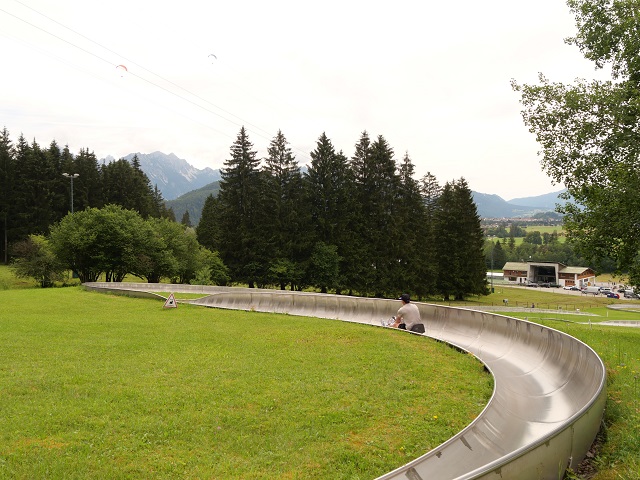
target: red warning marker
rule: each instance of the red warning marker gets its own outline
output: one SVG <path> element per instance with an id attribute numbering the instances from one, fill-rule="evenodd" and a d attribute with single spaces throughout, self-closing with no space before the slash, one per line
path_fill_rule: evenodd
<path id="1" fill-rule="evenodd" d="M 171 293 L 165 302 L 164 307 L 165 308 L 177 308 L 177 303 L 176 301 L 173 293 Z"/>

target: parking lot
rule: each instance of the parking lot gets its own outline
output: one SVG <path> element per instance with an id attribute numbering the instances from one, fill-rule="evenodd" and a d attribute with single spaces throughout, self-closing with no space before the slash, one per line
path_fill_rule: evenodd
<path id="1" fill-rule="evenodd" d="M 598 293 L 586 293 L 580 290 L 569 290 L 562 287 L 544 287 L 539 284 L 535 287 L 531 286 L 520 285 L 513 283 L 501 283 L 500 286 L 527 289 L 534 289 L 542 291 L 547 291 L 555 293 L 560 293 L 568 295 L 606 297 L 606 294 Z M 595 285 L 600 287 L 611 288 L 612 292 L 620 294 L 620 299 L 631 300 L 634 298 L 625 298 L 623 293 L 619 293 L 618 292 L 618 286 L 604 285 Z"/>

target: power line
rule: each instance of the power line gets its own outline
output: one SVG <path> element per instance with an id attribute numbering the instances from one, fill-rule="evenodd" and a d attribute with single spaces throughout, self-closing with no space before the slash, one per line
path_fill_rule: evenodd
<path id="1" fill-rule="evenodd" d="M 152 81 L 127 69 L 127 73 L 165 92 L 237 126 L 249 125 L 254 128 L 248 130 L 261 137 L 267 140 L 273 139 L 275 135 L 214 104 L 208 100 L 193 92 L 158 74 L 146 68 L 133 60 L 121 55 L 117 52 L 61 23 L 56 20 L 19 0 L 13 0 L 17 3 L 78 36 L 107 51 L 123 59 L 129 64 L 134 65 L 200 101 L 205 103 L 238 120 L 243 123 L 239 123 L 190 99 Z M 51 32 L 1 8 L 0 11 L 71 46 L 108 64 L 117 67 L 114 63 L 107 59 Z M 310 160 L 308 154 L 292 145 L 306 160 Z"/>

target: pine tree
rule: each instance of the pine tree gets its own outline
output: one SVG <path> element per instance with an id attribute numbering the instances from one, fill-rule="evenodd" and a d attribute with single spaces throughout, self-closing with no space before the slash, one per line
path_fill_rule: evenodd
<path id="1" fill-rule="evenodd" d="M 398 246 L 398 260 L 395 264 L 398 270 L 393 274 L 394 284 L 398 292 L 412 293 L 416 296 L 425 296 L 433 290 L 432 284 L 435 279 L 430 265 L 433 260 L 433 247 L 430 241 L 431 227 L 421 193 L 419 182 L 414 179 L 415 168 L 408 153 L 406 153 L 400 166 L 400 191 L 394 217 L 395 227 L 399 231 Z"/>
<path id="2" fill-rule="evenodd" d="M 493 269 L 502 269 L 506 262 L 506 253 L 503 248 L 501 243 L 498 238 L 493 249 Z"/>
<path id="3" fill-rule="evenodd" d="M 14 179 L 16 186 L 14 199 L 19 218 L 19 222 L 15 224 L 14 235 L 14 240 L 24 240 L 30 233 L 43 234 L 47 232 L 48 225 L 42 225 L 41 208 L 49 209 L 48 205 L 44 205 L 44 196 L 47 190 L 43 183 L 44 175 L 48 174 L 46 167 L 43 163 L 40 146 L 34 141 L 30 146 L 22 134 L 18 140 L 16 147 L 15 175 Z"/>
<path id="4" fill-rule="evenodd" d="M 79 211 L 88 208 L 100 208 L 105 205 L 103 194 L 102 182 L 99 165 L 95 154 L 87 149 L 81 149 L 79 153 L 74 158 L 72 171 L 66 173 L 78 173 L 78 178 L 74 180 L 74 211 Z"/>
<path id="5" fill-rule="evenodd" d="M 9 132 L 5 127 L 0 133 L 0 220 L 2 227 L 2 240 L 0 244 L 0 251 L 2 260 L 4 264 L 8 264 L 9 227 L 12 222 L 15 210 L 14 189 L 15 184 L 14 173 L 14 151 Z"/>
<path id="6" fill-rule="evenodd" d="M 420 189 L 427 212 L 428 217 L 432 218 L 436 210 L 439 198 L 442 192 L 442 188 L 439 184 L 435 176 L 431 173 L 427 172 L 420 181 Z"/>
<path id="7" fill-rule="evenodd" d="M 336 152 L 330 139 L 323 133 L 317 140 L 316 149 L 310 153 L 312 160 L 304 176 L 305 210 L 309 211 L 313 234 L 309 243 L 312 251 L 335 252 L 340 264 L 339 272 L 332 278 L 323 274 L 321 284 L 313 283 L 324 292 L 333 287 L 338 291 L 349 286 L 348 274 L 354 271 L 350 261 L 354 258 L 351 252 L 353 237 L 350 233 L 350 223 L 353 213 L 352 182 L 347 158 L 340 152 Z"/>
<path id="8" fill-rule="evenodd" d="M 104 204 L 116 204 L 128 209 L 135 210 L 144 218 L 152 217 L 157 218 L 162 216 L 165 208 L 161 193 L 156 187 L 152 187 L 147 175 L 142 170 L 136 154 L 130 162 L 123 158 L 103 165 L 100 172 Z"/>
<path id="9" fill-rule="evenodd" d="M 245 282 L 252 288 L 266 276 L 265 263 L 269 253 L 266 248 L 264 236 L 260 230 L 261 196 L 263 179 L 259 167 L 259 161 L 244 127 L 242 127 L 231 149 L 231 158 L 225 161 L 225 166 L 221 172 L 220 191 L 218 196 L 220 231 L 219 251 L 224 262 L 229 268 L 232 281 Z"/>
<path id="10" fill-rule="evenodd" d="M 484 237 L 479 216 L 470 189 L 463 178 L 458 181 L 446 184 L 439 199 L 436 217 L 436 255 L 438 268 L 436 286 L 437 290 L 447 300 L 451 294 L 457 300 L 463 300 L 465 295 L 487 295 L 487 291 L 485 258 L 483 253 Z"/>
<path id="11" fill-rule="evenodd" d="M 50 201 L 50 208 L 52 213 L 52 217 L 54 222 L 58 221 L 69 212 L 70 200 L 70 196 L 65 194 L 67 188 L 70 188 L 69 181 L 61 174 L 64 172 L 63 165 L 67 159 L 65 155 L 68 153 L 68 148 L 66 151 L 60 148 L 55 141 L 52 141 L 48 149 L 45 153 L 52 170 Z"/>
<path id="12" fill-rule="evenodd" d="M 432 173 L 428 172 L 419 180 L 420 190 L 424 207 L 424 230 L 422 233 L 423 248 L 421 248 L 420 264 L 421 270 L 421 280 L 420 287 L 423 288 L 426 294 L 433 294 L 436 290 L 437 265 L 436 256 L 436 235 L 438 235 L 435 227 L 436 223 L 436 213 L 439 207 L 439 199 L 442 193 L 442 188 L 439 184 L 436 177 Z"/>
<path id="13" fill-rule="evenodd" d="M 152 198 L 153 212 L 151 216 L 155 218 L 166 218 L 170 220 L 175 222 L 175 214 L 167 208 L 166 204 L 161 192 L 156 183 L 153 189 Z"/>
<path id="14" fill-rule="evenodd" d="M 220 245 L 220 238 L 221 232 L 219 228 L 218 209 L 218 203 L 215 197 L 210 194 L 206 199 L 202 210 L 200 220 L 196 228 L 197 239 L 200 244 L 211 251 L 217 251 Z"/>
<path id="15" fill-rule="evenodd" d="M 134 188 L 134 171 L 132 165 L 126 160 L 122 158 L 118 160 L 109 162 L 101 167 L 101 180 L 103 195 L 103 200 L 105 204 L 112 204 L 119 205 L 127 209 L 135 209 L 136 202 L 134 200 L 135 191 Z"/>
<path id="16" fill-rule="evenodd" d="M 397 272 L 399 232 L 394 223 L 394 217 L 400 186 L 400 181 L 396 169 L 393 151 L 381 134 L 372 144 L 364 131 L 356 147 L 356 152 L 352 160 L 355 178 L 355 187 L 358 204 L 358 223 L 356 227 L 359 237 L 362 262 L 360 274 L 356 287 L 364 294 L 371 294 L 381 296 L 397 291 L 394 276 Z"/>
<path id="17" fill-rule="evenodd" d="M 131 161 L 134 174 L 132 178 L 133 184 L 133 189 L 131 193 L 134 206 L 133 208 L 141 214 L 143 218 L 155 217 L 159 217 L 154 196 L 154 191 L 150 181 L 146 174 L 142 170 L 138 156 L 135 154 Z"/>
<path id="18" fill-rule="evenodd" d="M 460 270 L 459 257 L 458 253 L 460 249 L 459 243 L 460 239 L 458 235 L 455 217 L 458 213 L 455 208 L 453 187 L 452 183 L 447 182 L 440 193 L 437 202 L 437 206 L 434 210 L 434 236 L 436 276 L 436 292 L 442 295 L 444 300 L 448 300 L 450 295 L 456 290 L 457 282 L 455 277 Z"/>
<path id="19" fill-rule="evenodd" d="M 190 219 L 190 215 L 188 210 L 185 210 L 180 223 L 185 226 L 188 227 L 192 227 L 191 221 Z"/>
<path id="20" fill-rule="evenodd" d="M 298 285 L 303 277 L 303 252 L 307 250 L 305 220 L 307 213 L 302 207 L 302 178 L 299 167 L 284 135 L 279 130 L 269 146 L 264 168 L 265 178 L 265 187 L 263 193 L 267 207 L 261 216 L 262 232 L 268 240 L 268 248 L 273 253 L 269 261 L 269 276 L 271 281 L 278 284 L 282 290 L 286 284 Z"/>

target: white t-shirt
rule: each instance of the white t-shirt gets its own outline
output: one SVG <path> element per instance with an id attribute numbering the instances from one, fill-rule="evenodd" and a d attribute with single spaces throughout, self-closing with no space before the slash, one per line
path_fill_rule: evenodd
<path id="1" fill-rule="evenodd" d="M 396 317 L 401 319 L 401 323 L 405 324 L 407 330 L 411 330 L 413 325 L 422 323 L 420 313 L 418 308 L 416 304 L 411 303 L 407 303 L 402 306 L 397 312 Z"/>

